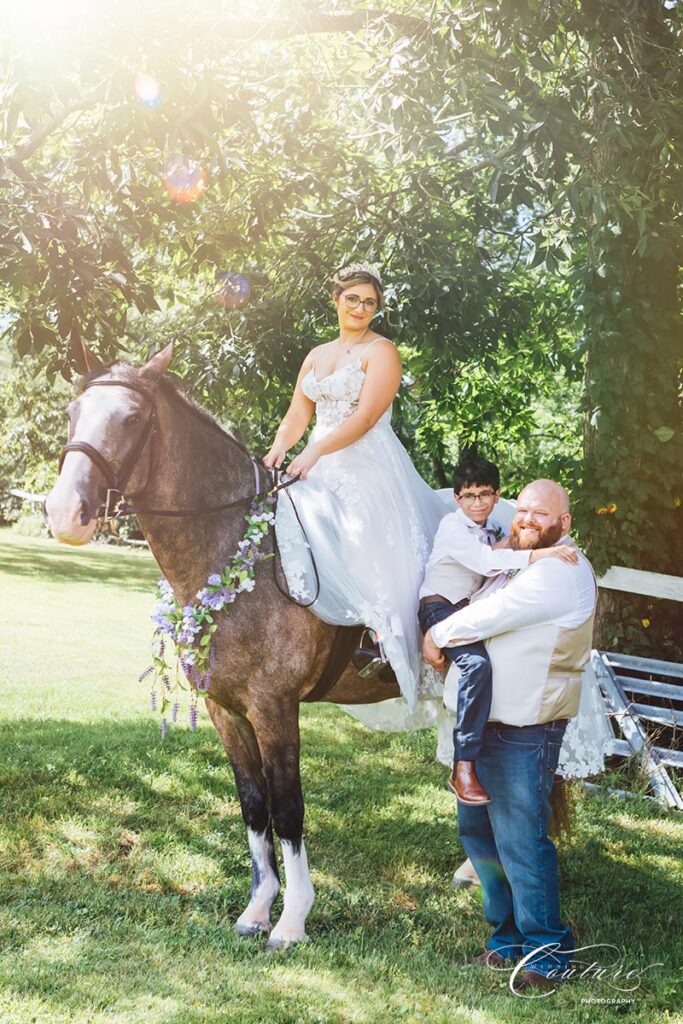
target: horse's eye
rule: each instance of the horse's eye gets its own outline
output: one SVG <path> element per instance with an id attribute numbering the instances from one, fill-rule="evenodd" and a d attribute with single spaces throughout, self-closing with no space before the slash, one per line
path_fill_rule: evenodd
<path id="1" fill-rule="evenodd" d="M 133 426 L 138 424 L 141 420 L 141 416 L 139 413 L 135 413 L 128 416 L 125 421 L 127 426 Z"/>

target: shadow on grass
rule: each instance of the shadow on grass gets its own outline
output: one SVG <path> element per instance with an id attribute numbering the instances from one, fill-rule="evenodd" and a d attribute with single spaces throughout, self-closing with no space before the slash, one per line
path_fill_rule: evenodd
<path id="1" fill-rule="evenodd" d="M 11 576 L 30 577 L 53 583 L 90 583 L 146 593 L 152 593 L 160 572 L 155 563 L 130 552 L 110 550 L 101 553 L 96 547 L 71 548 L 46 541 L 39 546 L 33 540 L 19 541 L 13 538 L 8 543 L 0 534 L 0 545 L 2 552 L 2 573 Z"/>
<path id="2" fill-rule="evenodd" d="M 261 956 L 262 945 L 239 942 L 229 929 L 249 897 L 249 858 L 230 768 L 213 730 L 173 731 L 162 745 L 156 722 L 84 722 L 19 720 L 0 728 L 0 807 L 3 830 L 0 882 L 3 974 L 16 995 L 40 992 L 70 1009 L 133 1002 L 154 992 L 155 998 L 192 1001 L 196 984 L 210 1004 L 217 997 L 234 998 L 243 974 L 259 981 L 265 1009 L 297 996 L 296 971 L 330 978 L 330 989 L 349 986 L 349 996 L 372 1017 L 373 999 L 363 1002 L 356 991 L 359 974 L 381 990 L 442 995 L 456 990 L 461 1007 L 473 1008 L 502 991 L 501 979 L 454 970 L 453 960 L 480 947 L 487 934 L 477 893 L 450 893 L 448 880 L 459 855 L 451 799 L 441 791 L 443 769 L 430 763 L 432 734 L 408 737 L 369 734 L 331 708 L 305 710 L 303 773 L 307 805 L 307 842 L 318 898 L 309 923 L 314 946 L 296 951 L 285 965 Z M 670 874 L 681 847 L 667 815 L 599 798 L 581 805 L 575 838 L 561 853 L 564 912 L 576 922 L 581 943 L 616 943 L 632 962 L 670 962 L 681 942 L 677 909 L 683 899 L 682 883 Z M 318 999 L 303 993 L 291 1020 L 318 1020 Z M 221 1017 L 188 1010 L 164 1012 L 164 1020 L 217 1020 Z M 109 973 L 106 997 L 99 994 L 99 977 L 118 959 L 129 966 Z M 517 1020 L 518 1001 L 497 1011 L 496 1020 Z M 245 1003 L 239 1020 L 260 1019 Z M 17 950 L 29 950 L 29 958 L 15 965 Z M 323 1019 L 348 1020 L 340 1008 Z M 559 996 L 567 1006 L 577 997 L 565 991 Z M 215 966 L 214 977 L 205 976 L 207 961 Z M 277 1021 L 291 1019 L 281 1006 Z"/>

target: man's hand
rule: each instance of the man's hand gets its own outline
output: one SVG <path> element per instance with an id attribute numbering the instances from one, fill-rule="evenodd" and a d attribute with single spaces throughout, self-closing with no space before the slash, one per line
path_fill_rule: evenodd
<path id="1" fill-rule="evenodd" d="M 423 639 L 422 656 L 424 661 L 439 671 L 443 671 L 446 666 L 446 659 L 439 648 L 437 647 L 432 638 L 431 629 L 428 630 Z"/>

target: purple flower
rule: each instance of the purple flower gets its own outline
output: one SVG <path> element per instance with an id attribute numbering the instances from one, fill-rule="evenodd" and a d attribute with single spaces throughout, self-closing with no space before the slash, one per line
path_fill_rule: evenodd
<path id="1" fill-rule="evenodd" d="M 171 715 L 172 722 L 176 723 L 180 705 L 177 700 L 173 703 Z"/>
<path id="2" fill-rule="evenodd" d="M 139 682 L 143 682 L 151 673 L 153 670 L 153 666 L 149 666 L 143 671 L 139 677 Z"/>
<path id="3" fill-rule="evenodd" d="M 216 586 L 220 585 L 221 581 L 221 576 L 218 574 L 211 574 L 208 579 L 208 585 L 212 586 Z"/>
<path id="4" fill-rule="evenodd" d="M 189 710 L 189 717 L 190 725 L 193 732 L 197 728 L 198 714 L 196 705 L 192 704 Z"/>
<path id="5" fill-rule="evenodd" d="M 167 734 L 168 726 L 167 720 L 165 716 L 161 719 L 161 736 L 162 740 L 165 740 Z"/>
<path id="6" fill-rule="evenodd" d="M 157 693 L 153 690 L 150 694 L 151 709 L 154 713 L 157 709 Z"/>

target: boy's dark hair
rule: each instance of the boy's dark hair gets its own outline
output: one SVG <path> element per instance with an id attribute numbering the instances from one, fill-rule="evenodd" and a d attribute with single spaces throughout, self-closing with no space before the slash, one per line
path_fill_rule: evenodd
<path id="1" fill-rule="evenodd" d="M 453 475 L 453 488 L 455 493 L 459 494 L 462 488 L 470 485 L 481 486 L 489 486 L 497 491 L 500 486 L 500 474 L 497 466 L 488 460 L 476 455 L 465 455 L 456 466 Z"/>

